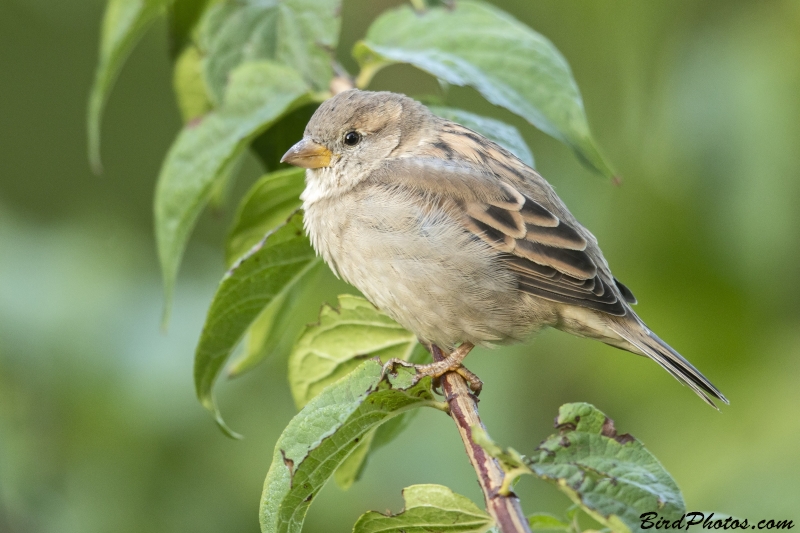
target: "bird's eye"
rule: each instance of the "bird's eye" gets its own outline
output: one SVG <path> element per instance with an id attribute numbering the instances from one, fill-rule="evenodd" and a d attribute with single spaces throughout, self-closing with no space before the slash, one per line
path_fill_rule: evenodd
<path id="1" fill-rule="evenodd" d="M 361 140 L 361 136 L 358 132 L 354 131 L 349 131 L 351 132 L 346 133 L 344 137 L 344 143 L 349 146 L 354 146 L 358 144 Z"/>

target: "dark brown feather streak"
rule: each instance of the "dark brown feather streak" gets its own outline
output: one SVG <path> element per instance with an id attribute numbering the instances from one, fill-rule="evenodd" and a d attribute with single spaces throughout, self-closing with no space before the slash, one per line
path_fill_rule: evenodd
<path id="1" fill-rule="evenodd" d="M 485 241 L 504 253 L 501 260 L 517 275 L 519 289 L 524 292 L 554 301 L 576 305 L 620 316 L 626 315 L 626 308 L 617 292 L 599 276 L 597 266 L 586 251 L 587 241 L 577 230 L 555 216 L 532 199 L 521 195 L 519 199 L 513 193 L 518 191 L 511 191 L 503 207 L 491 204 L 471 205 L 469 210 L 482 218 L 468 217 L 466 227 Z M 520 228 L 517 213 L 523 216 L 524 227 Z M 619 293 L 631 292 L 626 288 Z"/>

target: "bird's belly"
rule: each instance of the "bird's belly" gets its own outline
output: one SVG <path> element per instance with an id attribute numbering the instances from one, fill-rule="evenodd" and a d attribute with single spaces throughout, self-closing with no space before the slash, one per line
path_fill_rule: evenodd
<path id="1" fill-rule="evenodd" d="M 425 342 L 433 342 L 448 348 L 465 341 L 483 345 L 520 339 L 536 327 L 526 310 L 514 276 L 502 264 L 496 252 L 464 230 L 443 211 L 423 211 L 412 199 L 382 198 L 377 194 L 354 202 L 351 206 L 337 202 L 336 210 L 315 204 L 306 208 L 307 228 L 316 249 L 342 278 L 356 287 L 374 304 Z"/>

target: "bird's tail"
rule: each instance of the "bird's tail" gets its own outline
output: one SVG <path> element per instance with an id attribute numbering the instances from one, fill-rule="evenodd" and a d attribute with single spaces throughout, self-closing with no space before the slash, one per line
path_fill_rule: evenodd
<path id="1" fill-rule="evenodd" d="M 721 392 L 700 372 L 690 363 L 648 328 L 640 321 L 636 319 L 636 325 L 615 323 L 610 326 L 621 337 L 635 348 L 635 352 L 650 357 L 679 381 L 687 385 L 706 402 L 716 409 L 717 407 L 710 397 L 718 399 L 726 404 L 730 403 Z"/>

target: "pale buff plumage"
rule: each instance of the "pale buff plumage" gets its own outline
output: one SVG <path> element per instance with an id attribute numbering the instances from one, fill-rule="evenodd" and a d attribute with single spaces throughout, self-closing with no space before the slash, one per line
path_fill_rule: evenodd
<path id="1" fill-rule="evenodd" d="M 374 304 L 425 342 L 450 350 L 461 344 L 460 358 L 474 345 L 490 345 L 520 341 L 543 327 L 554 327 L 579 336 L 589 337 L 653 359 L 710 403 L 709 395 L 726 401 L 719 391 L 689 363 L 652 333 L 629 307 L 635 300 L 630 291 L 613 277 L 593 235 L 576 221 L 549 184 L 537 173 L 507 151 L 473 131 L 436 116 L 414 100 L 394 93 L 351 90 L 340 94 L 322 104 L 308 124 L 303 138 L 283 159 L 306 168 L 306 188 L 302 195 L 306 229 L 314 247 L 336 274 L 359 289 Z"/>

